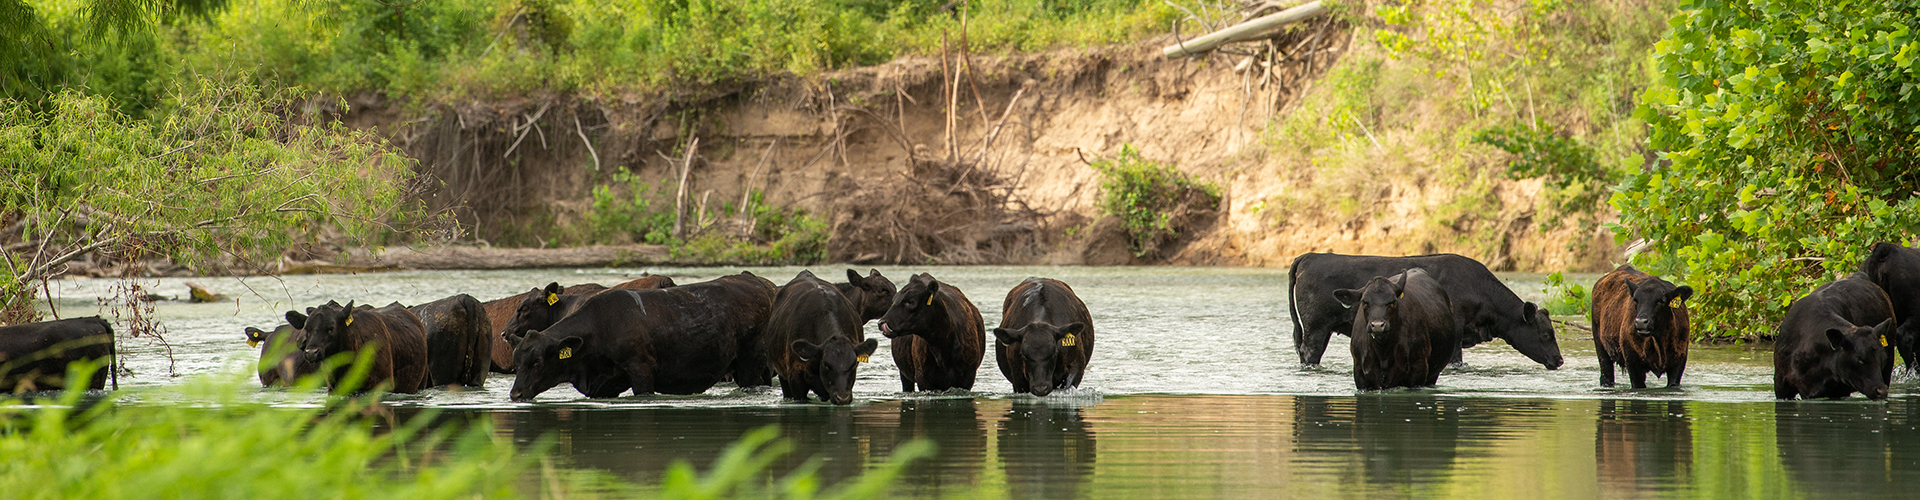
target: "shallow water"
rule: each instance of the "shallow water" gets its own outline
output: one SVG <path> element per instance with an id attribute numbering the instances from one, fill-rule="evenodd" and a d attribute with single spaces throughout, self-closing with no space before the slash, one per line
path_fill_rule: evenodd
<path id="1" fill-rule="evenodd" d="M 748 429 L 777 423 L 797 447 L 784 469 L 818 457 L 823 477 L 836 480 L 877 464 L 899 443 L 920 436 L 937 442 L 939 454 L 918 464 L 900 485 L 918 497 L 974 493 L 1038 498 L 1179 497 L 1473 496 L 1480 497 L 1802 496 L 1837 492 L 1852 496 L 1898 496 L 1920 478 L 1919 384 L 1904 380 L 1894 386 L 1892 401 L 1773 402 L 1769 352 L 1741 346 L 1695 346 L 1681 390 L 1600 389 L 1591 341 L 1579 330 L 1559 330 L 1567 366 L 1549 372 L 1498 341 L 1466 351 L 1467 369 L 1445 373 L 1435 389 L 1355 394 L 1345 338 L 1336 335 L 1320 368 L 1302 369 L 1292 348 L 1284 269 L 1203 268 L 967 267 L 913 269 L 885 267 L 880 272 L 902 284 L 913 271 L 926 271 L 964 291 L 994 326 L 1006 291 L 1029 275 L 1069 282 L 1092 310 L 1099 343 L 1081 389 L 1042 398 L 1014 395 L 989 354 L 972 393 L 903 394 L 886 348 L 861 367 L 851 408 L 782 402 L 776 389 L 744 391 L 725 384 L 702 395 L 585 399 L 564 384 L 527 403 L 507 402 L 511 375 L 493 375 L 484 391 L 426 393 L 389 399 L 402 413 L 441 408 L 444 418 L 492 419 L 499 433 L 527 444 L 549 434 L 568 465 L 607 471 L 646 485 L 676 457 L 704 465 Z M 489 301 L 553 281 L 615 283 L 645 271 L 690 283 L 740 271 L 728 268 L 423 272 L 199 280 L 237 299 L 219 304 L 158 303 L 154 312 L 172 348 L 124 339 L 121 349 L 133 373 L 120 382 L 133 387 L 163 385 L 197 374 L 245 372 L 259 352 L 244 345 L 243 326 L 273 327 L 285 311 L 335 301 L 423 303 L 461 292 Z M 52 283 L 62 317 L 95 313 L 112 280 L 67 280 Z M 1501 275 L 1528 300 L 1542 301 L 1541 275 Z M 158 294 L 185 295 L 179 279 L 142 282 Z M 781 284 L 800 268 L 751 268 Z M 297 404 L 299 397 L 269 390 L 262 399 Z M 828 279 L 844 278 L 844 268 L 822 266 L 815 271 Z"/>

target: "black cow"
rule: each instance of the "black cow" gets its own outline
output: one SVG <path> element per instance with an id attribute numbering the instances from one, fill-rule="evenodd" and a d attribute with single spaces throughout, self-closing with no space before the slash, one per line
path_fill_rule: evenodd
<path id="1" fill-rule="evenodd" d="M 861 277 L 855 270 L 847 269 L 848 282 L 834 285 L 837 291 L 853 305 L 863 323 L 880 318 L 889 309 L 897 289 L 894 284 L 875 269 L 870 269 L 869 276 Z"/>
<path id="2" fill-rule="evenodd" d="M 1359 390 L 1374 390 L 1398 387 L 1427 387 L 1435 385 L 1459 343 L 1448 292 L 1422 269 L 1416 268 L 1388 277 L 1373 277 L 1361 288 L 1335 290 L 1332 295 L 1341 303 L 1353 310 L 1350 328 L 1353 337 L 1350 348 L 1354 361 L 1354 379 Z"/>
<path id="3" fill-rule="evenodd" d="M 1908 370 L 1920 369 L 1920 250 L 1880 241 L 1872 246 L 1869 257 L 1862 262 L 1859 271 L 1865 274 L 1867 279 L 1882 289 L 1890 299 L 1896 326 L 1889 340 L 1894 349 L 1887 352 L 1890 357 L 1896 349 Z M 1893 362 L 1889 357 L 1889 370 Z"/>
<path id="4" fill-rule="evenodd" d="M 1600 386 L 1611 387 L 1615 384 L 1614 369 L 1616 364 L 1626 371 L 1635 390 L 1645 388 L 1647 373 L 1666 376 L 1668 388 L 1679 387 L 1684 373 L 1691 338 L 1690 321 L 1686 304 L 1694 292 L 1689 286 L 1679 286 L 1639 271 L 1629 265 L 1623 265 L 1605 275 L 1593 285 L 1590 314 L 1596 352 L 1600 369 Z"/>
<path id="5" fill-rule="evenodd" d="M 288 324 L 282 324 L 270 331 L 264 331 L 250 326 L 244 329 L 249 347 L 257 347 L 261 349 L 261 357 L 257 365 L 258 377 L 263 387 L 287 386 L 296 382 L 299 378 L 317 372 L 317 367 L 300 354 L 300 346 L 305 336 L 305 331 Z"/>
<path id="6" fill-rule="evenodd" d="M 904 391 L 939 391 L 955 388 L 970 390 L 985 352 L 984 320 L 978 310 L 958 288 L 937 281 L 930 274 L 922 273 L 912 277 L 907 285 L 899 290 L 891 307 L 881 318 L 882 334 L 892 340 L 891 353 L 899 369 Z"/>
<path id="7" fill-rule="evenodd" d="M 1894 329 L 1894 308 L 1887 294 L 1869 280 L 1866 273 L 1855 274 L 1822 286 L 1792 303 L 1777 332 L 1774 357 L 1774 389 L 1778 399 L 1807 398 L 1843 398 L 1857 391 L 1873 400 L 1885 399 L 1888 394 L 1891 366 L 1889 339 Z"/>
<path id="8" fill-rule="evenodd" d="M 1323 253 L 1309 253 L 1296 257 L 1290 269 L 1289 301 L 1294 322 L 1294 343 L 1303 365 L 1318 366 L 1332 332 L 1351 336 L 1347 330 L 1352 316 L 1331 294 L 1333 290 L 1360 287 L 1373 277 L 1395 275 L 1417 266 L 1448 287 L 1459 344 L 1451 355 L 1451 362 L 1460 362 L 1459 350 L 1497 338 L 1503 339 L 1524 355 L 1550 369 L 1556 369 L 1564 364 L 1547 311 L 1531 302 L 1523 301 L 1481 263 L 1459 255 L 1443 254 L 1404 257 L 1358 256 Z"/>
<path id="9" fill-rule="evenodd" d="M 784 397 L 806 402 L 811 391 L 824 400 L 839 405 L 851 404 L 858 363 L 864 362 L 877 348 L 877 339 L 868 339 L 855 343 L 854 339 L 859 338 L 862 324 L 854 304 L 841 294 L 836 286 L 818 278 L 809 271 L 803 271 L 787 284 L 781 287 L 775 299 L 761 350 L 771 355 L 771 365 L 780 377 Z"/>
<path id="10" fill-rule="evenodd" d="M 0 390 L 14 393 L 65 389 L 69 363 L 84 360 L 96 360 L 109 363 L 116 354 L 111 324 L 97 316 L 0 327 Z M 117 390 L 117 375 L 111 367 L 101 367 L 87 384 L 87 389 L 98 390 L 105 388 L 110 378 Z"/>
<path id="11" fill-rule="evenodd" d="M 460 294 L 455 296 L 407 308 L 423 322 L 429 362 L 429 386 L 436 387 L 454 386 L 483 387 L 491 362 L 491 335 L 493 328 L 483 305 L 470 295 Z"/>
<path id="12" fill-rule="evenodd" d="M 509 397 L 517 401 L 529 400 L 560 383 L 570 383 L 583 395 L 594 398 L 614 397 L 630 389 L 637 395 L 702 393 L 735 370 L 744 344 L 758 343 L 770 316 L 773 286 L 770 282 L 747 272 L 706 282 L 653 290 L 611 290 L 586 298 L 577 310 L 543 331 L 508 333 L 507 340 L 514 345 L 517 374 Z"/>
<path id="13" fill-rule="evenodd" d="M 535 288 L 526 293 L 507 297 L 483 303 L 483 307 L 495 331 L 489 334 L 491 346 L 491 365 L 490 370 L 496 373 L 513 373 L 512 348 L 505 340 L 504 336 L 522 304 L 528 300 L 545 297 L 548 292 L 540 288 Z M 567 287 L 558 292 L 561 296 L 597 293 L 609 288 L 596 283 L 586 283 Z M 672 286 L 671 279 L 663 276 L 648 276 L 641 279 L 658 278 L 664 279 L 664 284 L 655 288 Z M 542 329 L 552 324 L 549 322 L 533 329 Z M 640 280 L 628 281 L 629 285 Z M 635 286 L 628 289 L 643 289 Z"/>
<path id="14" fill-rule="evenodd" d="M 425 387 L 428 381 L 428 357 L 424 325 L 419 318 L 402 306 L 395 304 L 376 309 L 362 307 L 358 308 L 351 302 L 344 306 L 331 301 L 327 304 L 308 309 L 305 315 L 291 311 L 286 314 L 289 324 L 306 332 L 301 344 L 307 362 L 317 366 L 327 358 L 340 354 L 355 355 L 365 349 L 374 349 L 369 371 L 361 388 L 376 388 L 384 384 L 391 384 L 386 390 L 397 393 L 414 393 Z M 331 372 L 328 380 L 330 387 L 340 388 L 339 372 Z"/>
<path id="15" fill-rule="evenodd" d="M 1000 371 L 1011 382 L 1014 392 L 1045 396 L 1055 389 L 1076 388 L 1080 383 L 1094 347 L 1095 335 L 1089 310 L 1068 285 L 1058 280 L 1030 277 L 1012 289 L 1003 303 L 1003 319 L 993 331 L 996 338 L 995 355 Z"/>

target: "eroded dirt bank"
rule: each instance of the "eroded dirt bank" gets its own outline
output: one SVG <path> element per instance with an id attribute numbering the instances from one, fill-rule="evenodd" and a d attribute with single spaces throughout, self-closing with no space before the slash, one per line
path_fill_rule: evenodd
<path id="1" fill-rule="evenodd" d="M 1440 179 L 1382 179 L 1374 191 L 1338 210 L 1274 203 L 1313 189 L 1324 180 L 1311 163 L 1271 154 L 1263 133 L 1274 118 L 1297 108 L 1319 78 L 1356 44 L 1349 28 L 1331 19 L 1273 40 L 1288 56 L 1249 62 L 1242 56 L 1219 54 L 1196 60 L 1164 60 L 1159 42 L 1018 56 L 911 57 L 878 66 L 808 77 L 686 91 L 680 95 L 609 100 L 546 95 L 435 105 L 422 112 L 367 95 L 354 100 L 349 124 L 383 129 L 444 184 L 425 195 L 431 203 L 454 208 L 473 238 L 498 246 L 548 246 L 623 242 L 586 240 L 592 185 L 609 183 L 619 167 L 631 168 L 655 210 L 671 210 L 687 145 L 699 139 L 686 189 L 690 225 L 713 231 L 733 230 L 721 207 L 740 204 L 749 189 L 763 191 L 769 204 L 805 208 L 831 222 L 830 261 L 906 263 L 1284 265 L 1308 251 L 1387 254 L 1458 252 L 1486 261 L 1497 270 L 1541 271 L 1602 268 L 1612 241 L 1572 225 L 1543 232 L 1538 216 L 1542 193 L 1538 181 L 1499 180 L 1475 192 L 1482 204 L 1470 217 L 1435 218 L 1435 207 L 1457 202 L 1464 188 Z M 1131 256 L 1115 225 L 1098 220 L 1099 175 L 1085 162 L 1114 155 L 1129 143 L 1145 156 L 1221 184 L 1223 210 L 1184 229 L 1181 241 L 1153 260 Z"/>

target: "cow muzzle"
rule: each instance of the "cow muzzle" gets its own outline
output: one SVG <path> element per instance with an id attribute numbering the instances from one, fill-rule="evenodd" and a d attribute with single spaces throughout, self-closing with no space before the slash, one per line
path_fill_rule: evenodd
<path id="1" fill-rule="evenodd" d="M 889 324 L 883 321 L 879 326 L 884 337 L 892 339 L 902 335 L 891 328 Z"/>
<path id="2" fill-rule="evenodd" d="M 1886 385 L 1879 385 L 1874 387 L 1870 387 L 1860 392 L 1871 400 L 1884 400 L 1888 397 L 1889 389 Z"/>
<path id="3" fill-rule="evenodd" d="M 1388 329 L 1388 323 L 1385 321 L 1371 321 L 1367 324 L 1369 333 L 1385 333 Z"/>

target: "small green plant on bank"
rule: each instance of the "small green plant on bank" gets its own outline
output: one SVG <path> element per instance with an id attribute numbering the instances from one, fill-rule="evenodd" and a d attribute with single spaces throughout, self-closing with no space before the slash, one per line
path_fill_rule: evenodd
<path id="1" fill-rule="evenodd" d="M 613 173 L 609 183 L 595 185 L 592 190 L 592 204 L 586 215 L 594 241 L 600 243 L 625 243 L 629 236 L 635 241 L 649 244 L 668 245 L 672 238 L 673 215 L 670 210 L 654 211 L 650 199 L 661 196 L 662 192 L 655 192 L 651 185 L 631 173 L 627 167 L 621 166 Z M 615 186 L 626 187 L 626 196 L 616 192 Z"/>
<path id="2" fill-rule="evenodd" d="M 494 432 L 489 419 L 439 420 L 431 410 L 399 422 L 390 420 L 377 392 L 355 397 L 329 397 L 313 408 L 283 408 L 255 402 L 257 388 L 236 379 L 208 376 L 170 387 L 127 390 L 99 396 L 79 390 L 97 367 L 77 362 L 69 368 L 70 390 L 28 408 L 18 400 L 0 400 L 1 487 L 9 499 L 258 498 L 387 498 L 432 499 L 640 496 L 673 499 L 761 498 L 826 499 L 884 498 L 909 463 L 932 454 L 932 443 L 918 439 L 895 449 L 891 457 L 866 473 L 823 490 L 813 461 L 783 476 L 771 477 L 767 468 L 794 448 L 772 425 L 751 431 L 727 449 L 704 474 L 682 459 L 670 464 L 659 485 L 643 487 L 583 471 L 555 471 L 544 455 L 545 443 L 524 450 Z M 534 492 L 518 490 L 536 463 L 540 464 Z M 321 387 L 318 378 L 308 376 L 293 391 L 310 392 Z"/>
<path id="3" fill-rule="evenodd" d="M 1219 185 L 1210 182 L 1197 180 L 1169 165 L 1164 165 L 1144 159 L 1132 144 L 1124 144 L 1118 156 L 1094 162 L 1091 166 L 1102 175 L 1099 208 L 1104 214 L 1122 219 L 1129 241 L 1130 248 L 1137 255 L 1144 255 L 1152 251 L 1163 240 L 1177 236 L 1173 223 L 1176 218 L 1190 211 L 1217 209 L 1221 197 Z"/>
<path id="4" fill-rule="evenodd" d="M 1561 272 L 1555 272 L 1548 275 L 1545 281 L 1548 293 L 1548 298 L 1544 307 L 1558 315 L 1587 315 L 1591 309 L 1591 296 L 1589 290 L 1582 284 L 1567 280 Z"/>
<path id="5" fill-rule="evenodd" d="M 1610 193 L 1606 188 L 1615 184 L 1620 176 L 1618 172 L 1601 166 L 1594 158 L 1595 154 L 1592 148 L 1569 136 L 1558 132 L 1552 124 L 1537 122 L 1531 125 L 1497 126 L 1481 130 L 1472 137 L 1473 142 L 1492 146 L 1508 153 L 1507 175 L 1511 180 L 1542 178 L 1548 188 L 1548 200 L 1555 213 L 1588 213 L 1604 207 L 1602 203 Z M 1548 217 L 1542 227 L 1554 228 L 1563 222 L 1559 217 Z"/>
<path id="6" fill-rule="evenodd" d="M 1920 151 L 1913 148 L 1920 130 L 1920 76 L 1914 63 L 1920 54 L 1920 1 L 1760 0 L 1745 2 L 1687 2 L 1670 22 L 1671 29 L 1651 53 L 1657 79 L 1641 96 L 1637 115 L 1650 125 L 1650 145 L 1672 164 L 1631 174 L 1609 201 L 1622 215 L 1615 235 L 1623 242 L 1642 238 L 1652 246 L 1633 261 L 1648 273 L 1677 276 L 1697 291 L 1690 303 L 1698 336 L 1717 338 L 1755 338 L 1769 335 L 1789 304 L 1821 284 L 1854 271 L 1875 241 L 1912 242 L 1920 227 Z"/>
<path id="7" fill-rule="evenodd" d="M 708 263 L 755 265 L 809 264 L 823 261 L 826 257 L 827 223 L 803 210 L 768 205 L 760 191 L 749 192 L 746 207 L 736 207 L 728 202 L 706 216 L 690 210 L 686 223 L 692 236 L 683 240 L 672 235 L 674 216 L 671 209 L 655 211 L 651 200 L 669 196 L 664 189 L 657 191 L 622 166 L 612 175 L 610 183 L 595 186 L 592 191 L 593 203 L 585 216 L 594 240 L 599 243 L 625 243 L 630 241 L 667 246 L 673 258 Z"/>

